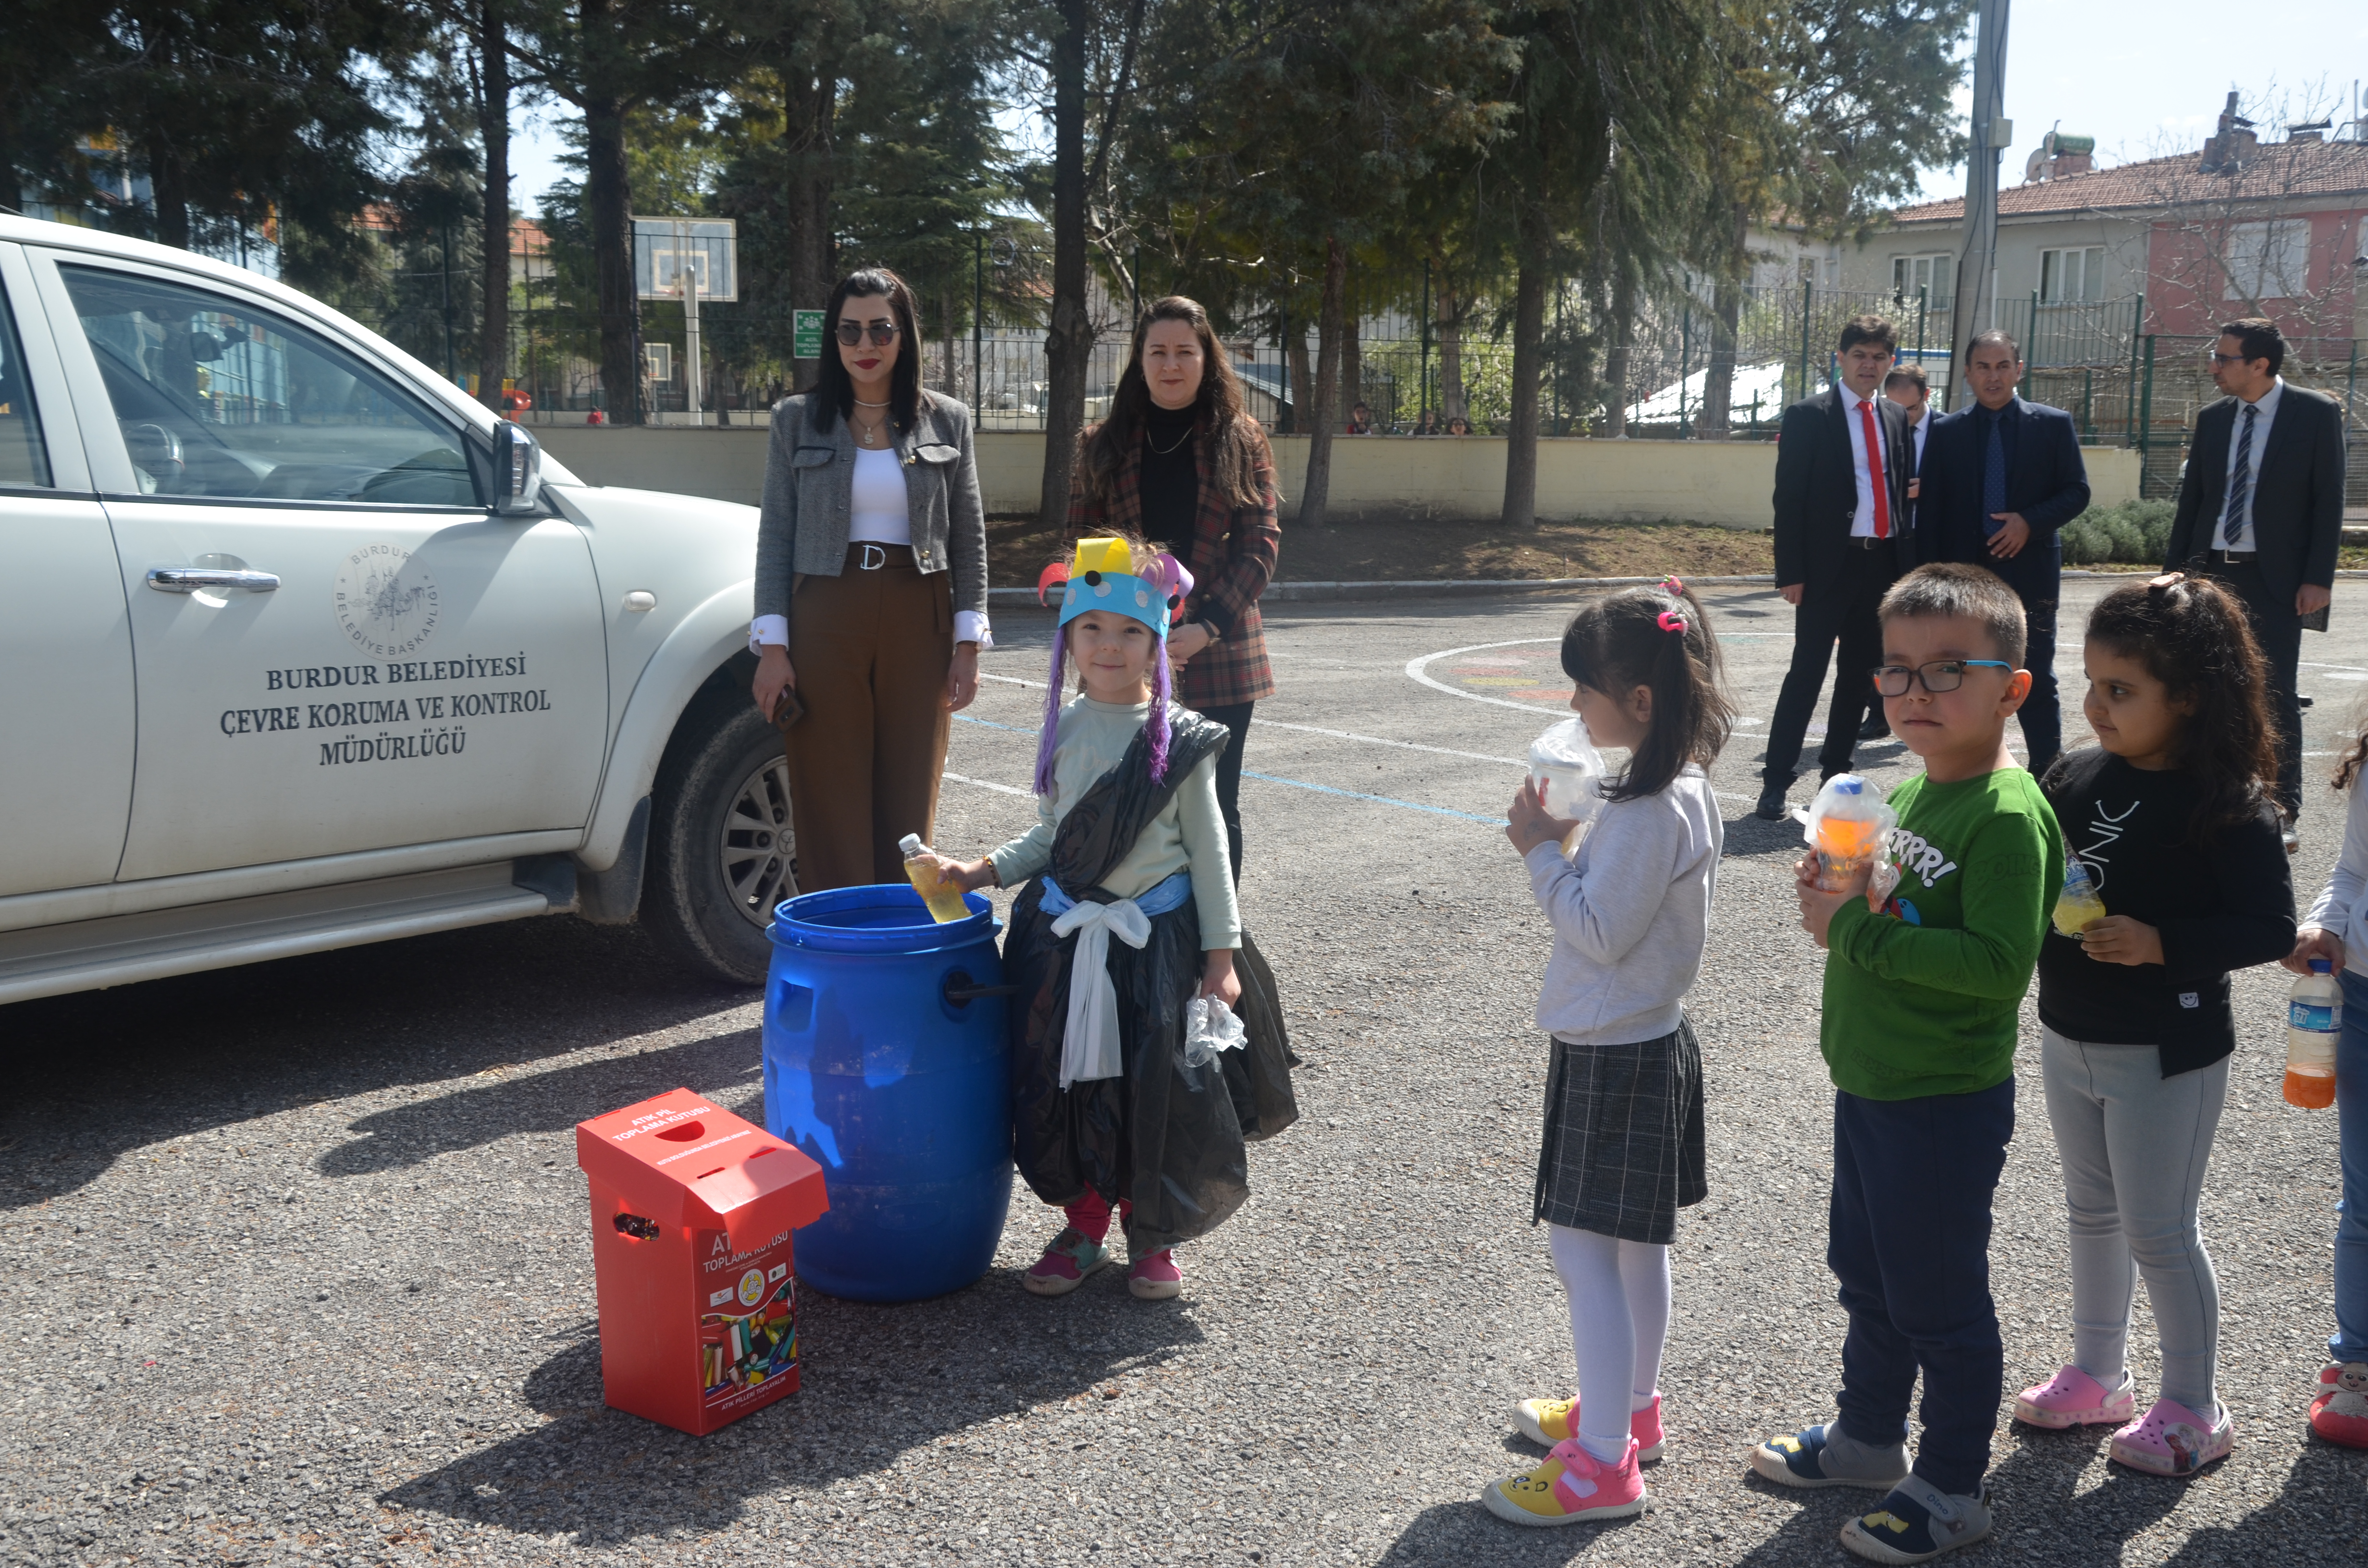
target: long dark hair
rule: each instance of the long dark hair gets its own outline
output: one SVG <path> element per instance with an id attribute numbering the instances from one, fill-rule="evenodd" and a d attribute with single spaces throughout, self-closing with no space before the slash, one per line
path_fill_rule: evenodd
<path id="1" fill-rule="evenodd" d="M 1562 668 L 1574 682 L 1622 700 L 1637 686 L 1648 687 L 1652 695 L 1652 720 L 1646 735 L 1618 778 L 1608 782 L 1603 797 L 1611 802 L 1649 797 L 1666 789 L 1690 762 L 1709 768 L 1734 727 L 1735 709 L 1722 687 L 1720 653 L 1702 606 L 1692 591 L 1672 576 L 1655 587 L 1632 587 L 1582 607 L 1565 628 L 1561 649 Z"/>
<path id="2" fill-rule="evenodd" d="M 1190 324 L 1200 342 L 1205 369 L 1194 405 L 1197 427 L 1206 435 L 1210 478 L 1230 506 L 1262 507 L 1272 482 L 1271 460 L 1262 431 L 1247 414 L 1239 381 L 1202 306 L 1187 297 L 1168 295 L 1145 306 L 1135 327 L 1130 358 L 1114 391 L 1108 418 L 1084 435 L 1081 454 L 1087 492 L 1099 504 L 1109 505 L 1121 462 L 1142 442 L 1151 400 L 1142 358 L 1148 332 L 1159 322 L 1177 321 Z"/>
<path id="3" fill-rule="evenodd" d="M 842 307 L 848 297 L 886 298 L 899 335 L 893 375 L 889 415 L 898 431 L 909 431 L 917 419 L 920 399 L 920 345 L 916 309 L 909 288 L 898 275 L 884 267 L 860 269 L 841 279 L 830 296 L 825 314 L 825 343 L 816 381 L 808 390 L 810 424 L 816 433 L 828 433 L 834 418 L 843 422 L 852 418 L 855 388 L 843 362 L 836 335 Z"/>
<path id="4" fill-rule="evenodd" d="M 2143 665 L 2173 699 L 2192 704 L 2170 752 L 2171 766 L 2192 780 L 2200 796 L 2187 833 L 2191 843 L 2215 828 L 2238 825 L 2257 816 L 2278 771 L 2270 720 L 2267 665 L 2241 604 L 2232 593 L 2209 579 L 2175 573 L 2113 589 L 2100 599 L 2090 615 L 2086 638 Z"/>

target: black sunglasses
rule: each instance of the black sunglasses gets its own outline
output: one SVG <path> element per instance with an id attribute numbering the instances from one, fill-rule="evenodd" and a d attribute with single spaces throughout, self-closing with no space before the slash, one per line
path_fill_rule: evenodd
<path id="1" fill-rule="evenodd" d="M 896 325 L 887 322 L 874 322 L 868 327 L 872 346 L 883 347 L 895 341 L 899 332 Z M 860 323 L 843 320 L 837 324 L 837 336 L 841 345 L 854 347 L 860 343 L 866 329 Z"/>
<path id="2" fill-rule="evenodd" d="M 2012 671 L 2014 665 L 1999 660 L 1941 660 L 1916 667 L 1902 665 L 1877 666 L 1871 672 L 1877 693 L 1888 699 L 1907 695 L 1912 678 L 1922 685 L 1927 692 L 1936 695 L 1960 688 L 1966 668 L 1991 667 Z"/>

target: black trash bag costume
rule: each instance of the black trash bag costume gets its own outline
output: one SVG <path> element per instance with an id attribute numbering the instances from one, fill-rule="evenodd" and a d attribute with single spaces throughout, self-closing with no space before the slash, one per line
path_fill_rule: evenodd
<path id="1" fill-rule="evenodd" d="M 1121 1077 L 1058 1085 L 1076 935 L 1054 937 L 1038 878 L 1029 883 L 1013 904 L 1004 952 L 1007 978 L 1016 983 L 1011 1020 L 1015 1161 L 1032 1190 L 1048 1203 L 1066 1206 L 1091 1189 L 1112 1206 L 1132 1199 L 1125 1234 L 1136 1256 L 1204 1234 L 1229 1217 L 1247 1196 L 1245 1141 L 1273 1136 L 1298 1117 L 1289 1077 L 1289 1043 L 1271 970 L 1245 934 L 1235 962 L 1247 1043 L 1200 1068 L 1183 1059 L 1186 1007 L 1200 987 L 1203 957 L 1195 900 L 1150 919 L 1151 937 L 1142 950 L 1113 939 L 1107 962 L 1116 993 L 1124 1070 Z M 1100 883 L 1199 765 L 1230 739 L 1224 726 L 1172 704 L 1166 782 L 1151 784 L 1148 735 L 1139 731 L 1122 759 L 1076 802 L 1058 829 L 1045 873 L 1076 902 L 1119 903 Z"/>

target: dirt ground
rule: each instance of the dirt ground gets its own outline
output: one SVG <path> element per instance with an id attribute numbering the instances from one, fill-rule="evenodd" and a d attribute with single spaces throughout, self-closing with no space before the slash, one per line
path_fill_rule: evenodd
<path id="1" fill-rule="evenodd" d="M 1277 579 L 1286 581 L 1384 581 L 1552 578 L 1583 576 L 1654 576 L 1674 571 L 1682 576 L 1758 574 L 1773 571 L 1771 536 L 1710 526 L 1548 523 L 1515 537 L 1493 522 L 1346 522 L 1304 530 L 1285 524 Z M 1045 563 L 1059 555 L 1064 540 L 1058 532 L 1038 528 L 1032 517 L 988 520 L 991 585 L 1030 586 Z"/>

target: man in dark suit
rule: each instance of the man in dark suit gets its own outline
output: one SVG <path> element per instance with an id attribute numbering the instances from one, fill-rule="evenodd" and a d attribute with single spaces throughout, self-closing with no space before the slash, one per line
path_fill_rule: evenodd
<path id="1" fill-rule="evenodd" d="M 1774 554 L 1779 592 L 1795 609 L 1794 646 L 1770 730 L 1758 815 L 1770 821 L 1783 818 L 1807 726 L 1839 638 L 1839 662 L 1819 765 L 1823 777 L 1848 770 L 1862 717 L 1874 700 L 1871 672 L 1881 661 L 1882 640 L 1877 610 L 1884 593 L 1914 562 L 1909 519 L 1912 439 L 1905 411 L 1880 392 L 1896 351 L 1896 329 L 1882 317 L 1861 314 L 1845 324 L 1837 346 L 1842 380 L 1787 409 L 1781 424 L 1774 492 Z"/>
<path id="2" fill-rule="evenodd" d="M 2032 774 L 2042 777 L 2061 751 L 2061 712 L 2055 662 L 2061 562 L 2060 528 L 2086 509 L 2090 495 L 2074 420 L 2066 411 L 2021 400 L 2016 390 L 2024 368 L 2012 335 L 1994 329 L 1978 334 L 1967 347 L 1966 381 L 1976 400 L 1972 407 L 1941 417 L 1934 425 L 1923 456 L 1916 532 L 1920 560 L 1966 562 L 1988 567 L 2014 588 L 2025 609 L 2027 631 L 2026 667 L 2032 673 L 2032 688 L 2019 712 Z"/>
<path id="3" fill-rule="evenodd" d="M 2328 608 L 2341 532 L 2345 482 L 2344 433 L 2340 405 L 2331 397 L 2283 382 L 2284 344 L 2275 323 L 2248 317 L 2223 326 L 2212 359 L 2213 381 L 2227 395 L 2198 413 L 2168 548 L 2167 567 L 2203 570 L 2239 595 L 2270 666 L 2279 756 L 2278 800 L 2292 824 L 2301 804 L 2301 728 L 2294 680 L 2304 619 Z M 2297 841 L 2290 824 L 2286 843 L 2291 853 Z"/>

